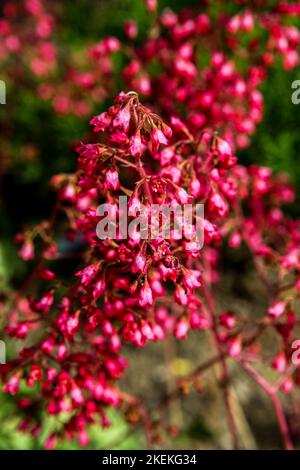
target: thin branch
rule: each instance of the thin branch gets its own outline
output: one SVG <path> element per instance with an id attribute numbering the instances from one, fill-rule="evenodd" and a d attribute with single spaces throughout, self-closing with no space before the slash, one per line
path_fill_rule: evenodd
<path id="1" fill-rule="evenodd" d="M 286 450 L 293 450 L 294 448 L 292 443 L 288 426 L 283 410 L 282 406 L 278 397 L 277 388 L 273 386 L 253 368 L 250 364 L 245 361 L 239 361 L 239 362 L 247 374 L 264 390 L 271 400 L 276 413 L 280 431 L 283 441 Z"/>

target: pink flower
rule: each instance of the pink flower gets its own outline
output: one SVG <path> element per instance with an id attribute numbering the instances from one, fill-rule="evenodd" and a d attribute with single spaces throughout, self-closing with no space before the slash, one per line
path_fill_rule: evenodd
<path id="1" fill-rule="evenodd" d="M 183 305 L 187 305 L 188 301 L 188 298 L 186 292 L 182 286 L 178 285 L 177 285 L 175 289 L 174 294 L 175 299 L 179 304 Z"/>
<path id="2" fill-rule="evenodd" d="M 209 201 L 209 210 L 210 210 L 217 213 L 220 217 L 224 217 L 228 212 L 228 205 L 224 198 L 218 193 L 216 192 L 210 196 Z"/>
<path id="3" fill-rule="evenodd" d="M 236 16 L 232 17 L 228 22 L 226 26 L 226 30 L 231 33 L 233 34 L 237 32 L 240 28 L 240 18 L 237 14 Z"/>
<path id="4" fill-rule="evenodd" d="M 240 337 L 236 337 L 234 338 L 230 338 L 228 342 L 228 352 L 231 357 L 236 357 L 240 355 L 242 346 L 241 339 Z"/>
<path id="5" fill-rule="evenodd" d="M 119 176 L 118 171 L 114 168 L 110 168 L 105 174 L 104 184 L 104 188 L 107 189 L 118 190 L 120 187 Z"/>
<path id="6" fill-rule="evenodd" d="M 188 270 L 185 274 L 182 280 L 183 283 L 187 290 L 191 290 L 191 291 L 201 286 L 201 281 L 200 283 L 199 278 L 201 275 L 200 271 L 194 270 Z"/>
<path id="7" fill-rule="evenodd" d="M 56 437 L 54 433 L 49 436 L 44 445 L 44 446 L 46 450 L 50 450 L 54 449 L 54 448 L 56 444 Z"/>
<path id="8" fill-rule="evenodd" d="M 272 367 L 280 373 L 282 373 L 285 371 L 287 364 L 287 362 L 285 354 L 282 352 L 281 351 L 275 358 L 272 364 Z"/>
<path id="9" fill-rule="evenodd" d="M 79 436 L 78 438 L 80 445 L 84 447 L 88 445 L 90 441 L 90 439 L 88 433 L 83 429 L 82 428 L 79 432 Z"/>
<path id="10" fill-rule="evenodd" d="M 151 13 L 156 11 L 157 7 L 157 0 L 145 0 L 146 8 L 147 8 L 150 13 L 151 11 Z"/>
<path id="11" fill-rule="evenodd" d="M 110 124 L 111 123 L 111 119 L 109 115 L 105 112 L 104 112 L 99 115 L 92 118 L 90 122 L 90 124 L 94 126 L 94 131 L 96 132 L 101 131 L 101 132 L 105 131 Z"/>
<path id="12" fill-rule="evenodd" d="M 147 340 L 152 341 L 154 340 L 154 336 L 153 331 L 149 323 L 144 321 L 141 327 L 141 331 L 143 335 Z"/>
<path id="13" fill-rule="evenodd" d="M 240 247 L 242 239 L 241 234 L 237 231 L 235 231 L 231 233 L 228 244 L 229 244 L 229 246 L 233 248 L 237 248 Z"/>
<path id="14" fill-rule="evenodd" d="M 217 137 L 216 142 L 216 149 L 218 153 L 220 160 L 226 167 L 230 167 L 234 165 L 236 162 L 236 157 L 234 157 L 233 151 L 229 143 L 223 139 Z"/>
<path id="15" fill-rule="evenodd" d="M 46 354 L 51 354 L 54 348 L 55 344 L 55 340 L 51 335 L 49 338 L 45 339 L 42 343 L 40 347 L 42 351 Z"/>
<path id="16" fill-rule="evenodd" d="M 186 125 L 185 125 L 181 119 L 175 116 L 171 116 L 171 122 L 173 130 L 179 132 L 185 132 L 187 129 Z"/>
<path id="17" fill-rule="evenodd" d="M 174 156 L 175 155 L 173 150 L 169 147 L 165 148 L 160 152 L 160 159 L 161 165 L 165 166 L 165 165 L 169 164 Z"/>
<path id="18" fill-rule="evenodd" d="M 140 272 L 144 273 L 144 271 L 146 264 L 146 259 L 145 255 L 140 252 L 140 253 L 137 254 L 134 260 L 132 267 L 132 272 L 135 273 L 140 271 Z"/>
<path id="19" fill-rule="evenodd" d="M 66 324 L 66 331 L 68 334 L 68 335 L 72 336 L 78 331 L 79 323 L 79 319 L 77 315 L 72 315 L 68 317 Z"/>
<path id="20" fill-rule="evenodd" d="M 236 327 L 237 321 L 234 315 L 230 313 L 224 313 L 219 316 L 219 321 L 222 326 L 227 329 L 232 329 Z"/>
<path id="21" fill-rule="evenodd" d="M 75 275 L 78 277 L 80 277 L 81 281 L 84 286 L 88 285 L 94 277 L 95 277 L 99 270 L 99 265 L 97 264 L 92 264 L 82 269 L 84 270 L 78 271 Z"/>
<path id="22" fill-rule="evenodd" d="M 284 61 L 284 66 L 285 70 L 291 70 L 295 68 L 298 65 L 299 61 L 299 55 L 297 51 L 295 50 L 290 50 L 285 54 Z"/>
<path id="23" fill-rule="evenodd" d="M 285 302 L 281 301 L 277 301 L 270 307 L 269 307 L 268 311 L 269 315 L 277 319 L 278 318 L 284 313 L 286 306 Z"/>
<path id="24" fill-rule="evenodd" d="M 65 359 L 67 355 L 67 349 L 65 344 L 61 344 L 58 346 L 57 355 L 57 360 L 61 361 Z"/>
<path id="25" fill-rule="evenodd" d="M 190 324 L 192 329 L 199 329 L 204 330 L 208 329 L 211 325 L 209 319 L 204 316 L 204 315 L 197 312 L 192 312 L 192 314 L 190 316 Z"/>
<path id="26" fill-rule="evenodd" d="M 25 241 L 19 251 L 19 254 L 22 259 L 26 261 L 33 259 L 34 259 L 35 255 L 34 254 L 34 246 L 31 240 L 25 240 Z"/>
<path id="27" fill-rule="evenodd" d="M 139 198 L 133 192 L 133 194 L 130 198 L 128 204 L 128 215 L 132 216 L 136 216 L 137 212 L 140 211 L 141 207 L 141 202 Z"/>
<path id="28" fill-rule="evenodd" d="M 161 130 L 154 126 L 150 134 L 150 137 L 152 145 L 153 152 L 156 152 L 158 149 L 160 144 L 165 145 L 169 144 L 168 143 L 168 141 L 164 134 Z"/>
<path id="29" fill-rule="evenodd" d="M 104 279 L 100 278 L 94 285 L 93 292 L 93 296 L 95 300 L 99 299 L 102 295 L 104 292 L 106 287 L 106 283 L 105 283 Z"/>
<path id="30" fill-rule="evenodd" d="M 174 336 L 179 339 L 185 339 L 189 330 L 189 325 L 188 321 L 184 318 L 182 318 L 176 323 L 174 331 Z"/>
<path id="31" fill-rule="evenodd" d="M 43 376 L 41 367 L 39 365 L 35 364 L 31 366 L 29 374 L 29 377 L 27 381 L 27 385 L 30 387 L 32 387 L 35 383 L 37 381 L 41 381 Z"/>
<path id="32" fill-rule="evenodd" d="M 294 387 L 294 382 L 292 378 L 291 377 L 287 377 L 282 383 L 280 388 L 282 392 L 287 394 L 291 393 Z"/>
<path id="33" fill-rule="evenodd" d="M 7 327 L 7 331 L 9 335 L 9 336 L 18 338 L 19 339 L 25 339 L 27 336 L 30 330 L 30 324 L 26 322 L 20 322 L 16 325 L 10 325 Z"/>
<path id="34" fill-rule="evenodd" d="M 115 352 L 115 353 L 119 351 L 121 348 L 121 342 L 119 336 L 116 334 L 112 334 L 109 339 L 109 344 L 111 351 Z"/>
<path id="35" fill-rule="evenodd" d="M 143 151 L 143 146 L 140 135 L 139 133 L 135 134 L 130 138 L 129 145 L 130 154 L 136 157 L 140 157 L 142 155 Z"/>
<path id="36" fill-rule="evenodd" d="M 241 29 L 245 31 L 249 31 L 253 30 L 254 26 L 254 18 L 252 13 L 248 11 L 247 11 L 242 15 L 241 20 Z"/>
<path id="37" fill-rule="evenodd" d="M 131 39 L 137 38 L 136 37 L 138 33 L 137 23 L 134 21 L 128 21 L 125 23 L 124 30 L 126 35 Z"/>
<path id="38" fill-rule="evenodd" d="M 3 387 L 3 391 L 7 393 L 8 392 L 12 395 L 14 395 L 18 393 L 19 391 L 20 381 L 20 377 L 18 373 L 14 374 L 13 374 Z"/>
<path id="39" fill-rule="evenodd" d="M 149 306 L 153 305 L 153 300 L 152 291 L 147 281 L 145 281 L 145 283 L 143 287 L 141 288 L 139 296 L 139 305 L 143 307 L 148 306 L 149 304 Z"/>
<path id="40" fill-rule="evenodd" d="M 153 327 L 153 331 L 154 339 L 157 340 L 163 340 L 165 337 L 165 333 L 162 327 L 158 324 L 154 324 Z"/>
<path id="41" fill-rule="evenodd" d="M 56 277 L 55 273 L 49 269 L 41 268 L 42 269 L 38 270 L 38 273 L 37 273 L 40 278 L 46 281 L 53 281 Z"/>
<path id="42" fill-rule="evenodd" d="M 120 127 L 121 128 L 127 133 L 129 129 L 130 122 L 131 116 L 130 111 L 125 107 L 119 111 L 113 121 L 113 125 L 116 127 Z"/>
<path id="43" fill-rule="evenodd" d="M 54 294 L 53 290 L 51 290 L 45 294 L 38 302 L 32 302 L 33 310 L 35 310 L 39 311 L 43 313 L 48 313 L 54 301 Z"/>
<path id="44" fill-rule="evenodd" d="M 201 185 L 200 181 L 196 178 L 193 178 L 190 183 L 190 191 L 192 196 L 195 197 L 199 197 L 201 193 Z"/>
<path id="45" fill-rule="evenodd" d="M 190 198 L 190 197 L 187 192 L 186 192 L 184 188 L 177 188 L 175 194 L 176 198 L 181 204 L 185 204 L 189 202 Z"/>
<path id="46" fill-rule="evenodd" d="M 84 402 L 84 398 L 80 388 L 78 387 L 74 387 L 71 391 L 71 395 L 70 393 L 73 402 L 75 405 L 76 406 L 82 405 Z"/>

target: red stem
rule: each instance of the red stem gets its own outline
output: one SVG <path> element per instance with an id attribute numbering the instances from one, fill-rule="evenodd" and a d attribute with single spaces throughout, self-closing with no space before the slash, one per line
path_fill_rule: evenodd
<path id="1" fill-rule="evenodd" d="M 228 427 L 231 435 L 233 448 L 238 450 L 238 437 L 237 428 L 231 403 L 231 397 L 230 390 L 228 384 L 229 378 L 229 374 L 227 366 L 225 357 L 219 339 L 213 299 L 210 291 L 204 283 L 203 289 L 209 314 L 212 322 L 212 329 L 214 340 L 215 345 L 220 357 L 220 364 L 222 372 L 222 380 L 224 400 L 227 413 Z"/>
<path id="2" fill-rule="evenodd" d="M 243 368 L 254 381 L 261 386 L 266 393 L 270 398 L 276 413 L 280 431 L 284 444 L 286 450 L 293 450 L 294 448 L 291 440 L 287 422 L 283 411 L 282 406 L 278 397 L 277 390 L 268 382 L 248 363 L 244 361 L 240 361 L 240 363 Z"/>
<path id="3" fill-rule="evenodd" d="M 153 204 L 153 200 L 151 192 L 147 179 L 147 175 L 145 171 L 142 163 L 140 158 L 138 158 L 137 161 L 137 169 L 141 178 L 142 180 L 143 178 L 143 186 L 149 203 L 152 204 Z"/>

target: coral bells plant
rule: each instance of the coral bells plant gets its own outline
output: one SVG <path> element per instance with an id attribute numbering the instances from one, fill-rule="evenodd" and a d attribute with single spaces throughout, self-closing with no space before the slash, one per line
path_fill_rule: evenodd
<path id="1" fill-rule="evenodd" d="M 35 264 L 28 279 L 9 306 L 6 329 L 8 336 L 25 342 L 17 357 L 0 368 L 4 391 L 14 396 L 23 418 L 19 428 L 34 435 L 40 432 L 42 409 L 57 418 L 57 425 L 45 443 L 46 449 L 55 447 L 57 440 L 77 438 L 82 446 L 89 443 L 88 429 L 92 423 L 109 426 L 108 407 L 119 407 L 130 423 L 144 428 L 148 447 L 155 445 L 158 436 L 167 431 L 164 419 L 164 405 L 196 386 L 200 378 L 205 382 L 207 370 L 219 364 L 220 383 L 233 447 L 239 447 L 239 433 L 231 393 L 230 363 L 236 363 L 264 390 L 271 400 L 285 447 L 291 449 L 290 425 L 280 400 L 281 392 L 293 398 L 293 389 L 299 387 L 299 372 L 289 359 L 297 321 L 295 302 L 299 294 L 299 221 L 287 218 L 280 206 L 293 200 L 293 190 L 282 177 L 273 177 L 269 168 L 240 166 L 230 145 L 217 134 L 205 129 L 194 138 L 187 124 L 173 117 L 168 125 L 151 110 L 141 104 L 135 92 L 121 92 L 109 109 L 91 120 L 95 137 L 92 143 L 82 143 L 78 146 L 78 168 L 75 174 L 53 176 L 52 184 L 58 195 L 52 218 L 18 236 L 21 257 Z M 148 342 L 165 341 L 170 334 L 181 340 L 187 338 L 191 329 L 208 335 L 215 352 L 165 398 L 155 414 L 142 399 L 123 389 L 121 379 L 129 365 L 123 354 L 129 343 L 138 349 L 146 347 Z M 239 312 L 219 310 L 216 293 L 223 280 L 219 264 L 228 246 L 235 250 L 246 247 L 266 291 L 267 308 L 254 318 Z M 143 212 L 142 219 L 147 221 L 156 203 L 170 208 L 196 202 L 204 204 L 205 214 L 201 221 L 204 238 L 204 247 L 195 236 L 195 213 L 190 224 L 183 222 L 181 237 L 172 219 L 168 236 L 143 234 L 139 223 L 124 237 L 116 214 L 120 211 L 119 198 L 126 196 L 127 223 L 131 224 L 138 213 Z M 75 268 L 67 280 L 57 274 L 56 265 L 65 257 L 75 258 Z M 277 352 L 271 359 L 264 349 L 263 335 L 269 331 L 277 345 Z M 99 237 L 98 227 L 117 220 L 116 237 Z M 266 362 L 276 371 L 277 377 L 272 383 L 259 372 L 256 364 Z M 63 230 L 74 249 L 67 253 L 61 252 L 58 236 Z M 99 213 L 99 204 L 105 204 L 109 214 Z"/>
<path id="2" fill-rule="evenodd" d="M 122 74 L 127 85 L 140 93 L 165 115 L 183 118 L 188 122 L 190 131 L 195 134 L 205 126 L 220 129 L 224 138 L 240 149 L 247 147 L 253 134 L 263 115 L 263 97 L 259 88 L 267 79 L 269 70 L 279 61 L 286 71 L 295 68 L 299 61 L 298 48 L 300 37 L 298 26 L 292 23 L 299 15 L 299 9 L 294 5 L 287 6 L 282 4 L 270 6 L 268 2 L 231 2 L 241 5 L 232 15 L 233 5 L 227 11 L 227 2 L 219 1 L 206 1 L 199 12 L 186 9 L 178 13 L 166 8 L 160 16 L 152 10 L 153 23 L 149 36 L 142 45 L 134 43 L 123 50 L 129 61 Z M 152 74 L 153 68 L 159 72 Z"/>
<path id="3" fill-rule="evenodd" d="M 6 64 L 8 78 L 14 85 L 26 69 L 26 90 L 33 89 L 38 100 L 51 100 L 57 116 L 74 115 L 81 118 L 113 95 L 117 95 L 111 106 L 90 120 L 90 135 L 77 144 L 77 168 L 74 173 L 53 175 L 51 185 L 56 194 L 56 201 L 50 218 L 16 235 L 20 257 L 29 264 L 28 275 L 18 291 L 5 298 L 5 333 L 16 350 L 15 357 L 0 368 L 3 391 L 14 398 L 18 412 L 20 429 L 37 437 L 42 429 L 45 414 L 53 416 L 55 424 L 45 439 L 45 448 L 54 448 L 60 440 L 76 438 L 82 446 L 88 445 L 90 425 L 108 427 L 110 408 L 117 408 L 129 424 L 143 429 L 148 448 L 161 444 L 167 434 L 173 436 L 182 429 L 170 428 L 166 417 L 169 403 L 209 388 L 211 370 L 217 377 L 232 448 L 243 447 L 237 409 L 234 374 L 247 375 L 269 397 L 285 449 L 292 449 L 300 432 L 296 428 L 300 375 L 297 362 L 292 361 L 293 345 L 299 334 L 300 258 L 300 221 L 287 215 L 285 206 L 294 201 L 294 191 L 285 176 L 272 174 L 270 167 L 243 166 L 234 150 L 247 147 L 263 115 L 263 97 L 259 86 L 268 79 L 268 70 L 279 60 L 287 72 L 298 64 L 299 31 L 293 23 L 300 15 L 299 5 L 282 2 L 232 2 L 233 14 L 226 10 L 224 2 L 206 2 L 198 12 L 186 10 L 175 14 L 170 8 L 158 14 L 156 1 L 145 1 L 151 23 L 149 31 L 141 38 L 138 24 L 128 20 L 124 26 L 125 41 L 110 36 L 92 44 L 86 44 L 81 54 L 71 54 L 58 74 L 59 46 L 53 39 L 57 5 L 47 11 L 47 0 L 28 0 L 17 5 L 7 1 L 0 24 L 0 61 Z M 155 408 L 126 387 L 125 374 L 134 365 L 134 356 L 126 353 L 134 348 L 137 356 L 153 342 L 166 344 L 172 336 L 179 340 L 188 340 L 192 335 L 211 344 L 205 360 L 195 351 L 198 363 L 190 374 L 181 378 Z M 262 301 L 256 311 L 239 306 L 222 307 L 222 294 L 228 282 L 226 268 L 237 256 L 244 256 L 255 276 Z M 3 146 L 9 153 L 14 117 L 7 127 Z M 125 92 L 116 94 L 114 76 L 123 83 Z M 14 57 L 20 51 L 26 60 L 17 66 Z M 114 62 L 114 52 L 122 59 L 121 73 Z M 20 25 L 19 15 L 25 13 L 29 17 Z"/>
<path id="4" fill-rule="evenodd" d="M 198 8 L 182 10 L 176 13 L 169 8 L 159 11 L 157 2 L 144 3 L 149 14 L 149 27 L 140 32 L 138 23 L 130 19 L 124 22 L 124 34 L 119 37 L 111 36 L 99 38 L 98 31 L 91 31 L 92 41 L 80 39 L 80 49 L 72 47 L 72 43 L 61 39 L 73 34 L 65 28 L 67 6 L 52 0 L 5 0 L 3 4 L 3 16 L 0 20 L 0 65 L 1 77 L 11 91 L 11 112 L 3 119 L 2 152 L 3 164 L 2 173 L 8 171 L 11 164 L 18 161 L 29 162 L 42 155 L 44 136 L 40 136 L 39 142 L 31 142 L 21 139 L 19 147 L 12 145 L 12 129 L 19 126 L 19 118 L 24 106 L 24 95 L 36 104 L 26 111 L 35 122 L 41 117 L 35 112 L 45 108 L 49 119 L 70 116 L 81 119 L 99 111 L 99 107 L 118 92 L 120 81 L 125 90 L 135 89 L 142 97 L 144 102 L 152 107 L 164 117 L 186 120 L 193 137 L 204 127 L 217 128 L 235 149 L 248 147 L 251 138 L 263 116 L 263 97 L 260 90 L 261 85 L 267 81 L 269 71 L 279 63 L 285 71 L 293 70 L 299 62 L 298 48 L 300 39 L 298 5 L 281 2 L 256 1 L 252 2 L 226 2 L 219 0 L 201 2 Z"/>

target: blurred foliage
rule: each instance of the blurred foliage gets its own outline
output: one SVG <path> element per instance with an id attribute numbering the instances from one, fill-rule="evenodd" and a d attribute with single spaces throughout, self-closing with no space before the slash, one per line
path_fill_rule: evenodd
<path id="1" fill-rule="evenodd" d="M 30 450 L 39 450 L 43 449 L 42 442 L 55 426 L 55 417 L 43 417 L 43 428 L 35 439 L 29 435 L 16 430 L 21 418 L 15 415 L 15 407 L 7 395 L 0 395 L 0 419 L 1 423 L 0 434 L 0 450 L 19 450 L 23 449 Z M 131 430 L 121 417 L 118 412 L 115 411 L 109 414 L 112 426 L 103 430 L 100 425 L 91 427 L 89 434 L 90 442 L 86 449 L 112 449 L 117 448 L 120 450 L 129 449 L 142 449 L 144 444 L 142 435 L 138 433 L 136 429 Z M 72 441 L 57 443 L 56 450 L 75 450 L 79 448 L 78 442 L 74 440 Z"/>
<path id="2" fill-rule="evenodd" d="M 0 121 L 5 123 L 7 114 L 17 106 L 18 112 L 12 129 L 2 129 L 2 132 L 9 132 L 12 137 L 11 142 L 13 147 L 14 161 L 10 163 L 2 185 L 2 196 L 5 201 L 5 210 L 0 220 L 4 232 L 10 237 L 25 224 L 35 222 L 49 213 L 52 202 L 52 196 L 48 184 L 49 179 L 54 173 L 71 171 L 75 169 L 76 156 L 72 146 L 89 131 L 88 119 L 74 116 L 57 117 L 53 112 L 51 103 L 35 99 L 35 95 L 20 84 L 14 94 L 7 90 L 8 104 L 0 107 Z M 270 71 L 270 79 L 264 84 L 262 89 L 265 99 L 265 119 L 252 139 L 252 144 L 249 149 L 239 153 L 240 160 L 249 164 L 255 162 L 272 167 L 276 171 L 287 171 L 296 185 L 300 181 L 300 169 L 297 163 L 299 151 L 300 137 L 298 132 L 300 116 L 298 109 L 291 101 L 291 83 L 300 76 L 300 67 L 286 74 L 279 68 Z M 57 30 L 56 43 L 65 44 L 66 54 L 72 51 L 78 52 L 87 44 L 96 42 L 107 35 L 115 35 L 122 40 L 123 36 L 122 26 L 127 19 L 135 19 L 139 26 L 139 39 L 142 41 L 150 21 L 142 0 L 76 0 L 66 0 L 63 5 L 58 3 L 58 7 L 69 13 L 63 16 L 63 22 Z M 168 6 L 176 11 L 190 6 L 199 9 L 201 2 L 194 0 L 159 0 L 160 10 Z M 115 54 L 115 81 L 117 90 L 122 87 L 119 73 L 123 66 L 121 55 Z M 224 7 L 229 14 L 237 7 L 231 2 L 225 2 Z M 204 66 L 209 58 L 203 53 L 199 58 L 199 66 Z M 105 108 L 107 103 L 101 103 L 94 111 L 99 114 Z M 27 156 L 23 146 L 30 150 L 32 146 L 38 148 L 36 156 L 33 149 Z M 32 199 L 36 202 L 33 208 Z"/>
<path id="3" fill-rule="evenodd" d="M 242 162 L 249 165 L 254 163 L 272 168 L 275 173 L 286 173 L 291 182 L 296 187 L 296 199 L 294 204 L 288 207 L 288 211 L 295 216 L 299 216 L 299 211 L 300 193 L 298 189 L 300 186 L 300 105 L 293 104 L 291 98 L 294 91 L 292 84 L 294 80 L 298 80 L 300 76 L 300 71 L 299 67 L 288 73 L 284 73 L 279 66 L 269 72 L 270 76 L 262 87 L 262 91 L 264 98 L 264 119 L 257 129 L 251 140 L 251 144 L 249 148 L 239 153 L 239 157 Z"/>
<path id="4" fill-rule="evenodd" d="M 299 79 L 300 75 L 299 68 L 287 73 L 283 73 L 278 66 L 272 70 L 268 81 L 263 84 L 262 91 L 265 100 L 264 113 L 264 119 L 252 139 L 252 143 L 248 150 L 243 152 L 240 157 L 248 163 L 256 162 L 262 165 L 270 166 L 277 172 L 287 172 L 293 183 L 298 186 L 300 182 L 300 167 L 299 163 L 300 151 L 300 106 L 292 104 L 291 97 L 294 91 L 291 87 L 293 81 Z"/>

